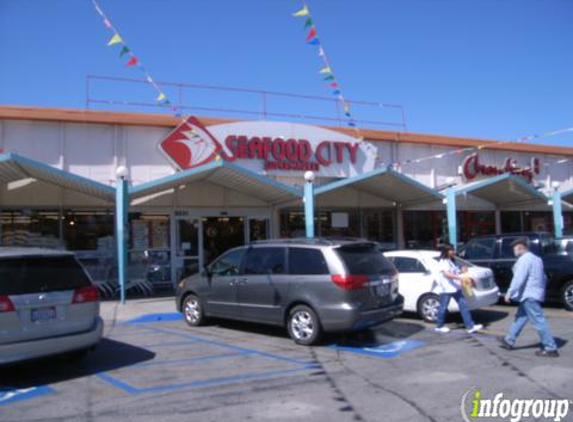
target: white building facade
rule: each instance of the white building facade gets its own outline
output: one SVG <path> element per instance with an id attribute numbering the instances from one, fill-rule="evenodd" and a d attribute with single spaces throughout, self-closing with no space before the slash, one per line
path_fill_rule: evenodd
<path id="1" fill-rule="evenodd" d="M 456 189 L 458 241 L 463 242 L 476 235 L 527 230 L 553 231 L 555 222 L 551 200 L 555 188 L 567 196 L 573 187 L 573 148 L 520 144 L 500 144 L 470 139 L 393 132 L 362 130 L 363 141 L 353 131 L 294 123 L 260 121 L 227 121 L 202 118 L 181 123 L 170 116 L 130 113 L 15 107 L 0 107 L 0 145 L 5 161 L 0 170 L 3 182 L 0 192 L 0 237 L 2 245 L 28 245 L 65 248 L 76 251 L 94 277 L 107 277 L 115 258 L 114 195 L 117 167 L 126 166 L 130 185 L 128 265 L 146 272 L 154 283 L 169 285 L 194 272 L 229 248 L 263 238 L 304 236 L 303 173 L 310 170 L 316 173 L 315 223 L 317 235 L 364 237 L 395 247 L 434 247 L 437 241 L 447 239 L 446 188 Z M 563 205 L 563 232 L 571 234 L 573 219 L 567 201 Z M 46 178 L 37 171 L 62 170 Z"/>

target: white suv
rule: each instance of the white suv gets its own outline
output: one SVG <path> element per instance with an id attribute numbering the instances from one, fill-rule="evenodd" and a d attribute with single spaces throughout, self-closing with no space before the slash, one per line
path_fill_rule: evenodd
<path id="1" fill-rule="evenodd" d="M 439 306 L 439 291 L 437 287 L 438 261 L 440 253 L 436 251 L 426 250 L 403 250 L 390 252 L 384 254 L 396 267 L 399 273 L 399 292 L 404 298 L 404 310 L 410 312 L 416 312 L 427 322 L 436 322 Z M 467 265 L 470 276 L 476 281 L 473 298 L 468 298 L 469 309 L 475 309 L 496 304 L 499 299 L 499 289 L 494 279 L 494 275 L 491 269 L 477 266 L 471 263 L 456 257 L 456 264 L 461 267 Z M 448 311 L 453 312 L 459 312 L 458 304 L 451 300 Z"/>
<path id="2" fill-rule="evenodd" d="M 80 356 L 99 342 L 103 332 L 103 322 L 99 315 L 99 292 L 73 254 L 69 252 L 29 248 L 14 248 L 0 247 L 0 364 L 3 364 L 62 353 L 73 352 L 75 356 Z"/>

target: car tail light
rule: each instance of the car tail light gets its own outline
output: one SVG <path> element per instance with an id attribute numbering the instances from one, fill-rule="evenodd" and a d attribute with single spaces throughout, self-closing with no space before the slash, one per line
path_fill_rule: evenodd
<path id="1" fill-rule="evenodd" d="M 353 290 L 362 288 L 365 285 L 369 283 L 369 278 L 364 275 L 332 275 L 332 281 L 339 287 L 345 290 Z"/>
<path id="2" fill-rule="evenodd" d="M 0 295 L 0 313 L 7 312 L 14 312 L 15 310 L 13 303 L 8 296 L 2 295 Z"/>
<path id="3" fill-rule="evenodd" d="M 88 286 L 86 287 L 82 287 L 75 290 L 73 298 L 72 303 L 76 304 L 79 303 L 96 302 L 100 300 L 99 290 L 94 286 Z"/>

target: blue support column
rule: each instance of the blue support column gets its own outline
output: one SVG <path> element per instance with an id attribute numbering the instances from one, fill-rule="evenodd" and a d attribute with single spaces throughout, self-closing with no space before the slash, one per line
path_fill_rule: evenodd
<path id="1" fill-rule="evenodd" d="M 552 199 L 553 205 L 554 230 L 556 239 L 563 238 L 563 222 L 562 203 L 562 199 L 561 192 L 556 188 L 554 190 Z"/>
<path id="2" fill-rule="evenodd" d="M 128 211 L 129 203 L 128 182 L 126 177 L 120 177 L 117 179 L 116 190 L 116 201 L 115 205 L 116 227 L 117 255 L 118 281 L 120 289 L 120 300 L 122 304 L 125 303 L 125 289 L 127 273 L 127 254 L 129 233 L 128 228 Z"/>
<path id="3" fill-rule="evenodd" d="M 304 190 L 304 203 L 305 217 L 306 233 L 306 237 L 310 238 L 314 237 L 314 187 L 312 181 L 305 181 Z"/>
<path id="4" fill-rule="evenodd" d="M 455 186 L 451 186 L 446 189 L 447 212 L 448 234 L 449 238 L 449 242 L 457 249 L 457 218 L 456 197 Z"/>

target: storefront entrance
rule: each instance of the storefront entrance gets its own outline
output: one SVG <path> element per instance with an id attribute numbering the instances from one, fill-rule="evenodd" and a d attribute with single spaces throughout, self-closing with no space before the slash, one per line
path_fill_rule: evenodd
<path id="1" fill-rule="evenodd" d="M 198 273 L 203 266 L 211 262 L 227 250 L 250 242 L 269 238 L 270 223 L 268 216 L 243 216 L 235 215 L 213 216 L 194 216 L 190 213 L 185 211 L 175 211 L 172 227 L 173 232 L 172 257 L 172 278 L 176 284 L 183 278 Z"/>

